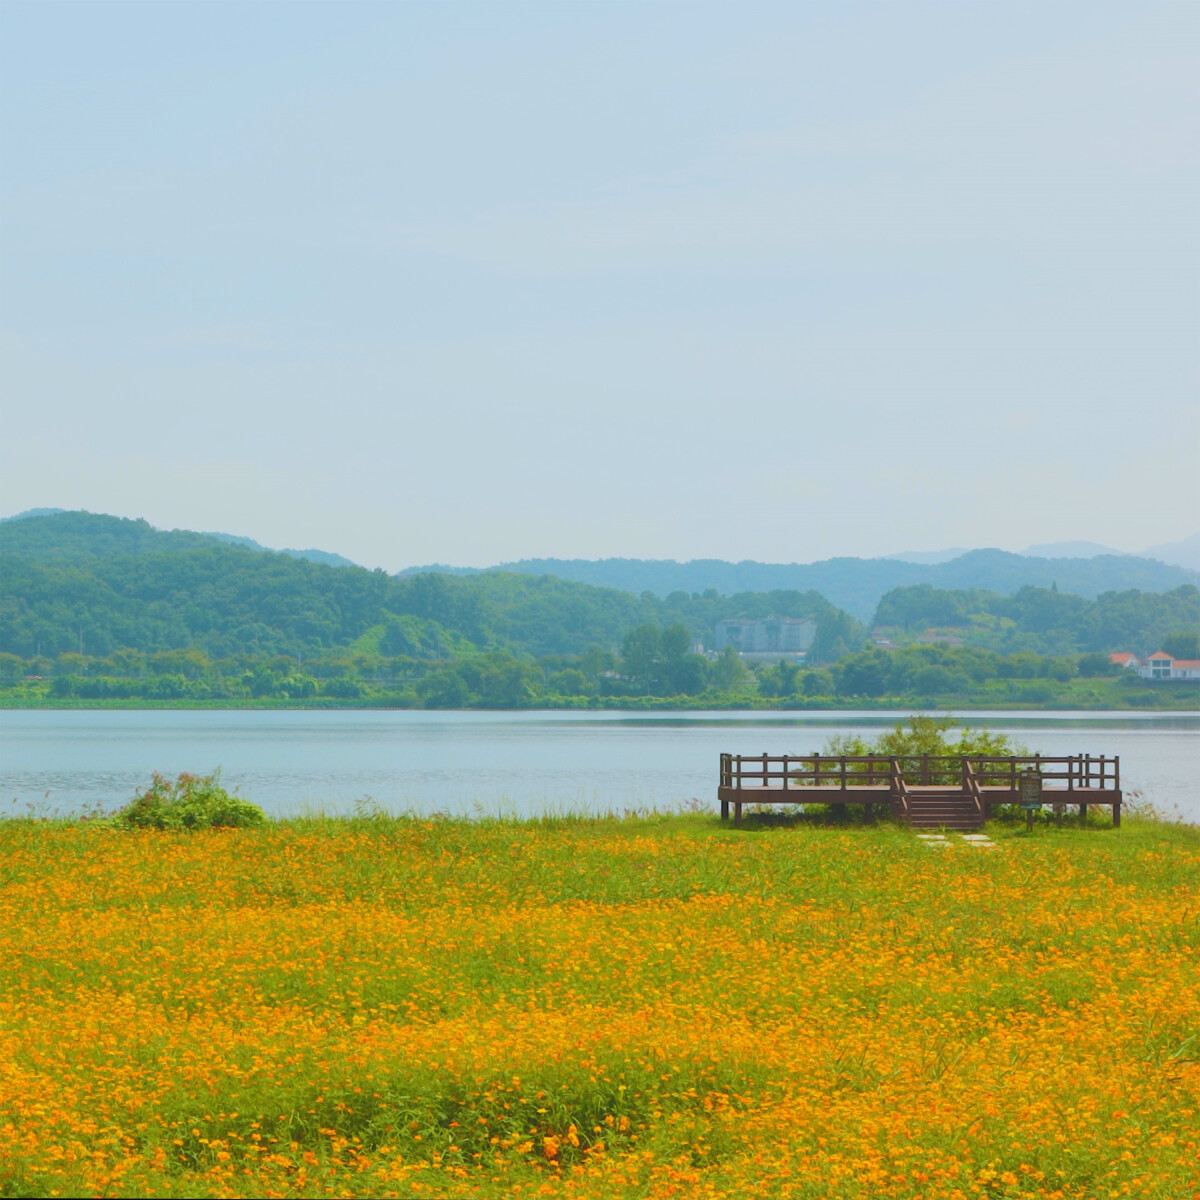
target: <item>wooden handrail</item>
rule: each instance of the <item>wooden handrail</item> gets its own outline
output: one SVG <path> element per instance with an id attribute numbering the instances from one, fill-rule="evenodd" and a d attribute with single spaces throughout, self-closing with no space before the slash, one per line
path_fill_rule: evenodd
<path id="1" fill-rule="evenodd" d="M 985 811 L 979 784 L 968 758 L 964 756 L 962 762 L 963 791 L 970 794 L 976 807 L 978 815 L 981 820 L 985 819 Z"/>
<path id="2" fill-rule="evenodd" d="M 911 816 L 907 785 L 897 759 L 893 757 L 890 761 L 891 767 L 891 786 L 894 800 L 898 806 L 903 819 L 908 820 Z"/>
<path id="3" fill-rule="evenodd" d="M 908 784 L 952 783 L 961 778 L 966 756 L 955 755 L 885 756 L 875 755 L 771 755 L 766 753 L 750 757 L 722 753 L 720 763 L 721 786 L 740 790 L 745 787 L 767 789 L 777 785 L 783 790 L 812 787 L 843 791 L 858 787 L 889 786 L 897 774 Z M 1032 769 L 1047 783 L 1060 783 L 1060 790 L 1119 790 L 1119 758 L 1103 756 L 1022 756 L 970 755 L 971 773 L 979 786 L 1016 791 L 1019 771 Z"/>

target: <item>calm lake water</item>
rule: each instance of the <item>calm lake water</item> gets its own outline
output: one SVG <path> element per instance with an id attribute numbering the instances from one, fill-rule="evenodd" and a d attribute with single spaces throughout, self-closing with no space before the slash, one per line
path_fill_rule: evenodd
<path id="1" fill-rule="evenodd" d="M 118 807 L 149 781 L 152 769 L 171 774 L 222 769 L 224 782 L 274 815 L 295 815 L 306 811 L 347 812 L 366 797 L 390 811 L 527 814 L 568 810 L 615 811 L 642 806 L 677 807 L 697 799 L 713 805 L 719 753 L 812 753 L 837 733 L 874 734 L 907 714 L 877 712 L 799 713 L 659 713 L 336 711 L 3 711 L 0 719 L 0 813 L 23 812 L 29 804 L 45 812 Z M 1036 752 L 1120 755 L 1123 789 L 1140 791 L 1160 809 L 1200 824 L 1200 714 L 976 712 L 966 719 L 1010 734 Z"/>

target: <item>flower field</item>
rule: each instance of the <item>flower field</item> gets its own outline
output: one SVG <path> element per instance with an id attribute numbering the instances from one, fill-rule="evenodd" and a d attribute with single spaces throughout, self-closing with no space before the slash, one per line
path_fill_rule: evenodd
<path id="1" fill-rule="evenodd" d="M 730 832 L 703 814 L 635 820 L 490 823 L 372 819 L 296 821 L 243 830 L 127 832 L 86 823 L 0 823 L 0 1195 L 355 1196 L 1188 1197 L 1200 1194 L 1200 844 L 1196 829 L 1128 819 L 1123 829 L 993 831 L 1000 849 L 931 848 L 899 829 L 795 827 Z"/>

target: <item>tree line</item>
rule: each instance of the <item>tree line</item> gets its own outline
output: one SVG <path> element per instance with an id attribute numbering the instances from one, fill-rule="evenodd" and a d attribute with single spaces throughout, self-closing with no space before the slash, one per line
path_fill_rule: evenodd
<path id="1" fill-rule="evenodd" d="M 490 572 L 461 576 L 432 573 L 398 578 L 356 567 L 335 568 L 184 533 L 163 534 L 141 523 L 80 513 L 3 524 L 3 571 L 0 575 L 0 684 L 61 700 L 357 701 L 448 707 L 702 698 L 714 703 L 798 704 L 824 700 L 1027 699 L 1065 695 L 1092 682 L 1137 688 L 1135 679 L 1112 671 L 1106 651 L 1124 648 L 1145 653 L 1200 631 L 1200 591 L 1188 584 L 1165 593 L 1111 592 L 1093 601 L 1047 588 L 1024 588 L 1010 596 L 974 589 L 897 588 L 882 597 L 873 631 L 813 591 L 750 592 L 726 597 L 713 590 L 642 595 L 544 576 Z M 816 635 L 805 663 L 748 664 L 731 651 L 717 657 L 709 649 L 722 618 L 810 617 Z"/>
<path id="2" fill-rule="evenodd" d="M 1052 656 L 1125 650 L 1144 655 L 1162 648 L 1163 639 L 1176 632 L 1200 629 L 1200 590 L 1189 583 L 1163 593 L 1132 590 L 1105 592 L 1093 601 L 1052 588 L 1024 587 L 1010 596 L 978 589 L 944 590 L 922 585 L 893 589 L 880 600 L 873 623 L 877 630 L 905 638 L 929 629 L 956 633 L 971 645 L 1006 653 L 1026 651 Z"/>

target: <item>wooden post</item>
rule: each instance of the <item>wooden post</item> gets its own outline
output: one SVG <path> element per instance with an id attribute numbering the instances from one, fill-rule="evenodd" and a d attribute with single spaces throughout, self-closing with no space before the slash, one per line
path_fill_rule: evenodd
<path id="1" fill-rule="evenodd" d="M 741 825 L 742 821 L 742 802 L 739 800 L 734 802 L 734 826 L 737 827 Z"/>
<path id="2" fill-rule="evenodd" d="M 844 755 L 840 757 L 840 772 L 841 776 L 840 787 L 843 794 L 847 789 L 847 767 L 846 758 Z M 845 818 L 846 814 L 846 805 L 843 801 L 833 804 L 834 815 L 840 820 Z"/>

